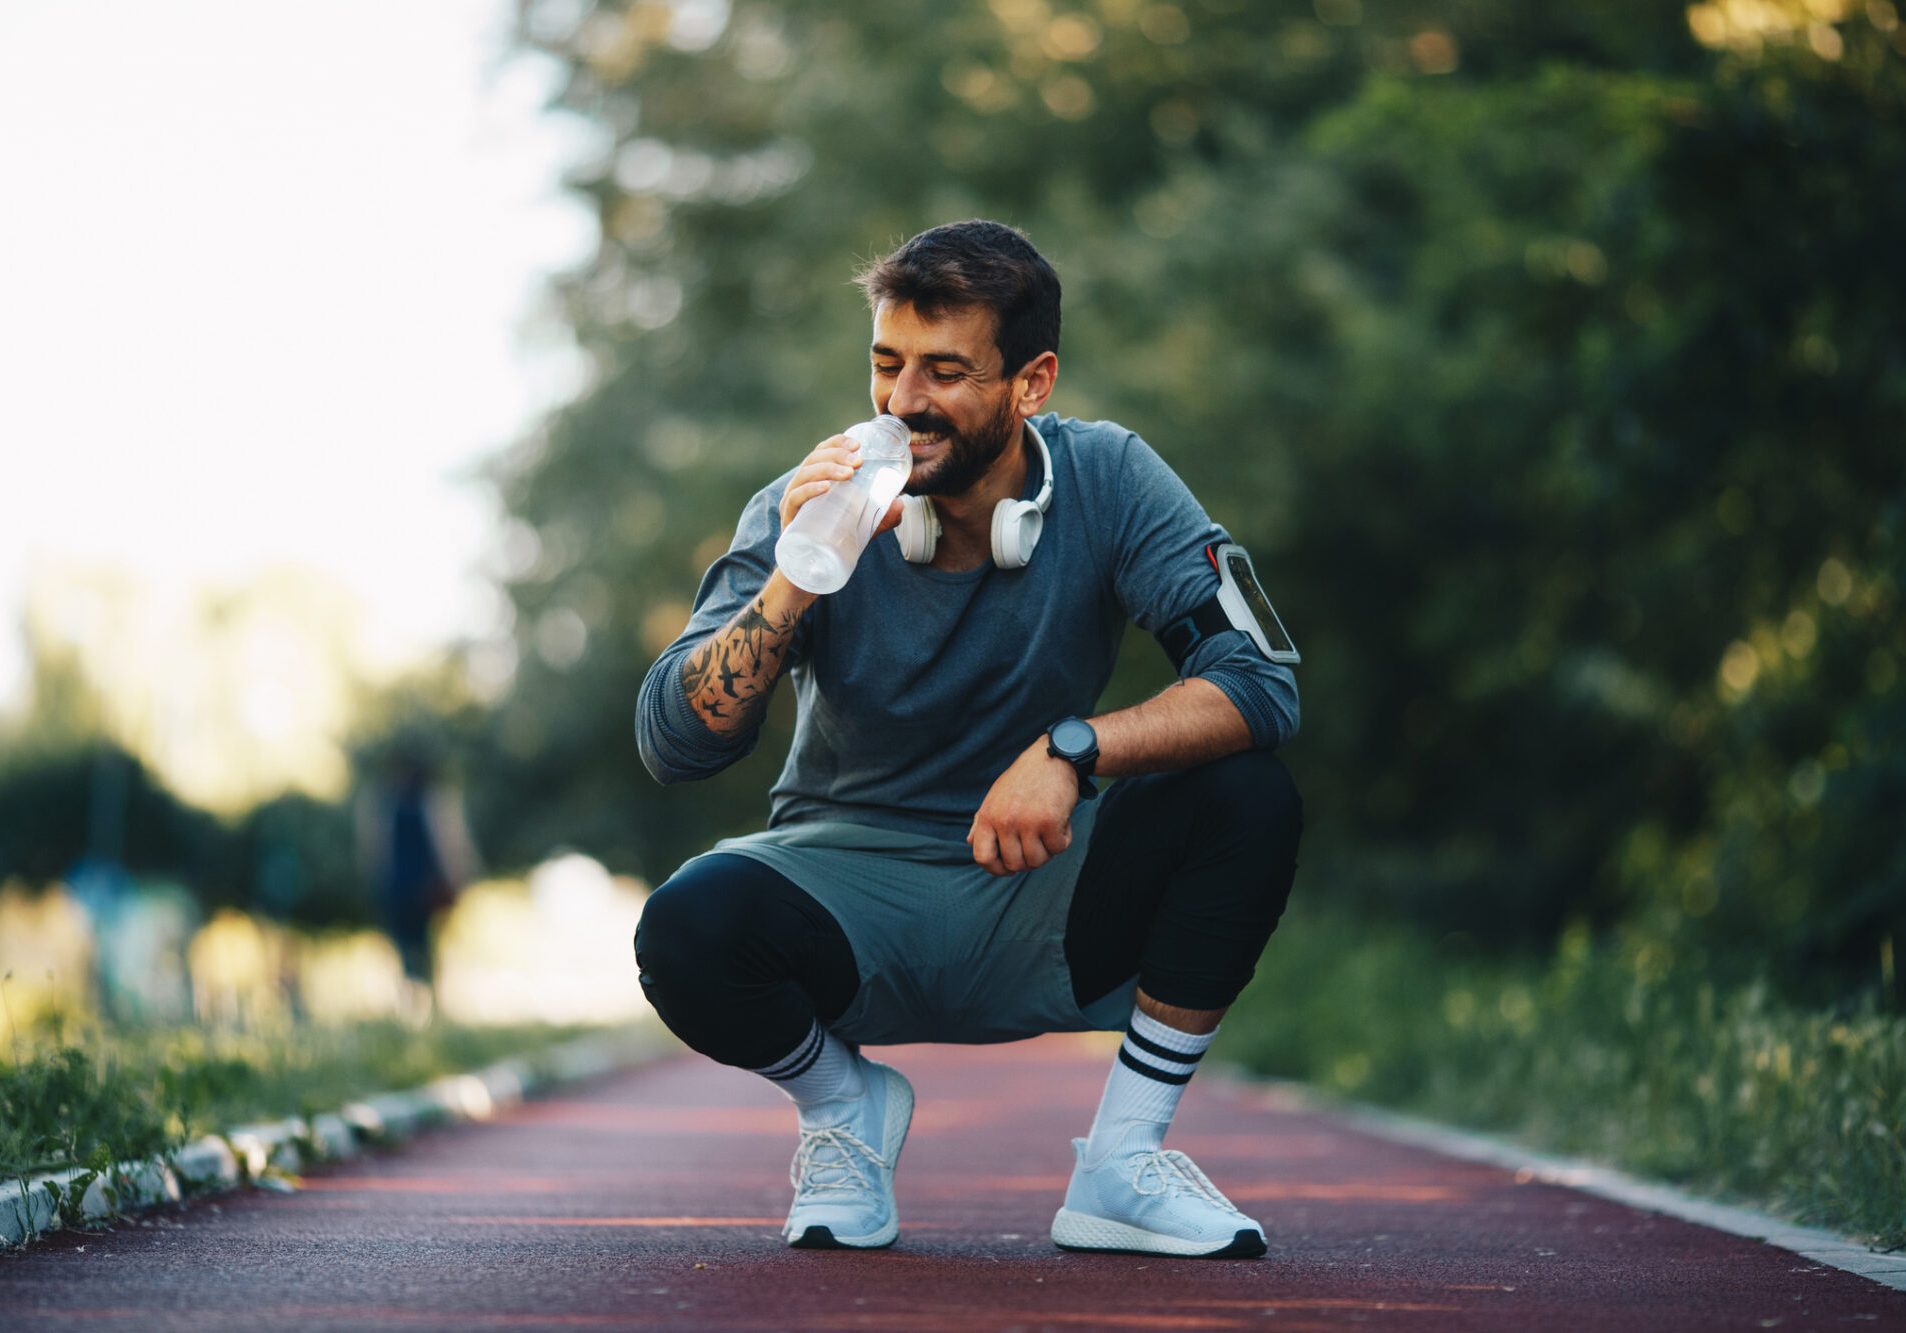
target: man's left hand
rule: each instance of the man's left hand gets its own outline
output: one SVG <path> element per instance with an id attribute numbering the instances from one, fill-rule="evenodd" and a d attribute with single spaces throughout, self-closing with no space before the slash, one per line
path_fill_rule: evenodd
<path id="1" fill-rule="evenodd" d="M 1077 772 L 1065 761 L 1047 753 L 1047 740 L 1043 735 L 994 782 L 975 817 L 966 841 L 972 845 L 974 861 L 995 875 L 1012 874 L 1041 866 L 1071 845 L 1070 814 L 1080 798 Z"/>

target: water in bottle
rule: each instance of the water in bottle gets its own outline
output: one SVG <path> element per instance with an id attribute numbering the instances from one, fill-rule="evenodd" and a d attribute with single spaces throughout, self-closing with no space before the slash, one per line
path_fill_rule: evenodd
<path id="1" fill-rule="evenodd" d="M 857 443 L 861 464 L 851 478 L 834 483 L 827 492 L 803 504 L 774 547 L 777 565 L 794 585 L 813 594 L 830 594 L 846 584 L 885 512 L 906 484 L 912 465 L 909 428 L 897 416 L 883 415 L 843 432 Z"/>

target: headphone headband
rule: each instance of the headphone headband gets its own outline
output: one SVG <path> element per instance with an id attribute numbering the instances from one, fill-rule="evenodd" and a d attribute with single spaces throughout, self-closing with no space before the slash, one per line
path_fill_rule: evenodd
<path id="1" fill-rule="evenodd" d="M 1025 429 L 1031 436 L 1037 448 L 1043 467 L 1043 475 L 1040 489 L 1032 502 L 1042 514 L 1049 508 L 1053 487 L 1052 463 L 1048 447 L 1037 429 L 1028 420 L 1023 423 Z"/>

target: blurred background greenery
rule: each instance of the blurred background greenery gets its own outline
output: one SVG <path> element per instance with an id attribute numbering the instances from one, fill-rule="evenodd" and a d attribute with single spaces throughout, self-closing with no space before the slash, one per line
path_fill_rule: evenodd
<path id="1" fill-rule="evenodd" d="M 663 790 L 641 771 L 629 725 L 638 686 L 751 493 L 865 408 L 866 313 L 848 280 L 854 265 L 932 223 L 981 214 L 1026 228 L 1066 284 L 1059 411 L 1115 419 L 1146 436 L 1254 558 L 1302 648 L 1303 734 L 1286 755 L 1306 796 L 1308 827 L 1295 916 L 1270 949 L 1242 1055 L 1329 1087 L 1540 1133 L 1541 1114 L 1447 1094 L 1447 1069 L 1480 1071 L 1485 1049 L 1579 1039 L 1584 1024 L 1544 1029 L 1545 1006 L 1593 993 L 1643 1047 L 1704 988 L 1746 1071 L 1693 1100 L 1752 1102 L 1770 1067 L 1804 1092 L 1807 1062 L 1776 1059 L 1766 1005 L 1855 1020 L 1881 1058 L 1834 1110 L 1885 1164 L 1879 1214 L 1906 1198 L 1906 1040 L 1898 966 L 1906 909 L 1906 25 L 1891 0 L 1606 0 L 1020 0 L 850 8 L 798 0 L 521 0 L 518 41 L 567 72 L 552 106 L 600 131 L 567 183 L 601 222 L 596 254 L 554 286 L 589 368 L 585 386 L 489 468 L 506 517 L 494 539 L 515 629 L 507 688 L 482 688 L 470 656 L 338 704 L 337 788 L 363 782 L 396 746 L 426 741 L 458 775 L 483 856 L 506 872 L 571 847 L 652 884 L 717 838 L 761 826 L 792 718 L 784 691 L 757 754 L 711 781 Z M 35 641 L 30 698 L 0 758 L 0 878 L 37 888 L 102 850 L 198 899 L 319 926 L 366 917 L 342 802 L 292 792 L 203 810 L 171 793 L 54 638 Z M 1159 648 L 1133 634 L 1104 707 L 1133 703 L 1170 679 Z M 1437 1028 L 1418 1035 L 1419 1068 L 1373 1034 L 1407 1011 Z M 1280 1004 L 1310 1000 L 1303 1041 Z M 1653 1086 L 1618 1059 L 1614 1087 Z M 1585 957 L 1616 981 L 1576 985 Z M 1683 1172 L 1667 1149 L 1643 1165 Z"/>
<path id="2" fill-rule="evenodd" d="M 933 222 L 977 213 L 1022 225 L 1056 264 L 1068 289 L 1060 409 L 1119 420 L 1150 439 L 1256 559 L 1304 650 L 1305 731 L 1290 753 L 1311 817 L 1300 896 L 1406 919 L 1495 948 L 1546 947 L 1568 921 L 1633 928 L 1720 966 L 1741 957 L 1816 997 L 1899 987 L 1888 959 L 1906 927 L 1906 620 L 1900 606 L 1906 491 L 1906 37 L 1889 3 L 1551 4 L 1515 0 L 896 5 L 848 18 L 826 4 L 737 4 L 718 30 L 665 3 L 598 9 L 553 1 L 524 6 L 525 38 L 569 63 L 561 105 L 615 128 L 614 147 L 573 179 L 598 204 L 604 241 L 593 264 L 563 281 L 566 309 L 595 365 L 591 388 L 496 469 L 527 559 L 512 584 L 524 651 L 514 691 L 471 737 L 510 796 L 489 821 L 499 855 L 524 857 L 560 835 L 655 879 L 720 835 L 758 826 L 784 744 L 785 710 L 758 754 L 713 782 L 663 791 L 643 780 L 624 724 L 647 660 L 680 629 L 696 582 L 753 490 L 866 405 L 859 369 L 867 318 L 846 278 L 854 262 Z M 1109 704 L 1134 701 L 1169 678 L 1157 646 L 1133 635 Z"/>

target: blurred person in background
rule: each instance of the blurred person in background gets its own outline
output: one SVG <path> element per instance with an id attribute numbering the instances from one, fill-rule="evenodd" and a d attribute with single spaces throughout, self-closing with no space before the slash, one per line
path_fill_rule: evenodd
<path id="1" fill-rule="evenodd" d="M 636 731 L 645 763 L 662 782 L 705 778 L 751 752 L 778 676 L 793 677 L 798 724 L 765 832 L 726 840 L 683 866 L 647 900 L 635 943 L 641 983 L 659 1015 L 693 1050 L 771 1079 L 796 1105 L 800 1136 L 785 1239 L 798 1248 L 884 1248 L 899 1234 L 892 1175 L 911 1120 L 914 1093 L 900 1072 L 861 1056 L 859 1044 L 1008 1041 L 1049 1031 L 1126 1031 L 1051 1233 L 1060 1247 L 1196 1257 L 1261 1257 L 1266 1238 L 1183 1153 L 1161 1148 L 1181 1095 L 1281 917 L 1294 877 L 1302 804 L 1276 749 L 1296 733 L 1299 699 L 1286 654 L 1222 607 L 1241 556 L 1163 459 L 1131 430 L 1042 411 L 1058 377 L 1058 275 L 1020 231 L 978 220 L 923 232 L 861 275 L 872 313 L 871 400 L 910 429 L 911 473 L 846 585 L 822 597 L 798 588 L 775 563 L 776 540 L 802 506 L 850 477 L 859 460 L 848 437 L 835 435 L 748 502 L 731 548 L 704 577 L 688 627 L 652 666 L 641 689 Z M 1129 619 L 1160 639 L 1180 680 L 1144 704 L 1091 717 Z M 1124 778 L 1100 797 L 1093 777 Z"/>
<path id="2" fill-rule="evenodd" d="M 360 866 L 376 897 L 381 924 L 399 953 L 406 979 L 403 1017 L 419 1024 L 435 1013 L 433 928 L 474 874 L 477 862 L 458 791 L 443 780 L 427 747 L 408 741 L 394 749 L 379 778 L 360 794 L 355 813 Z"/>

